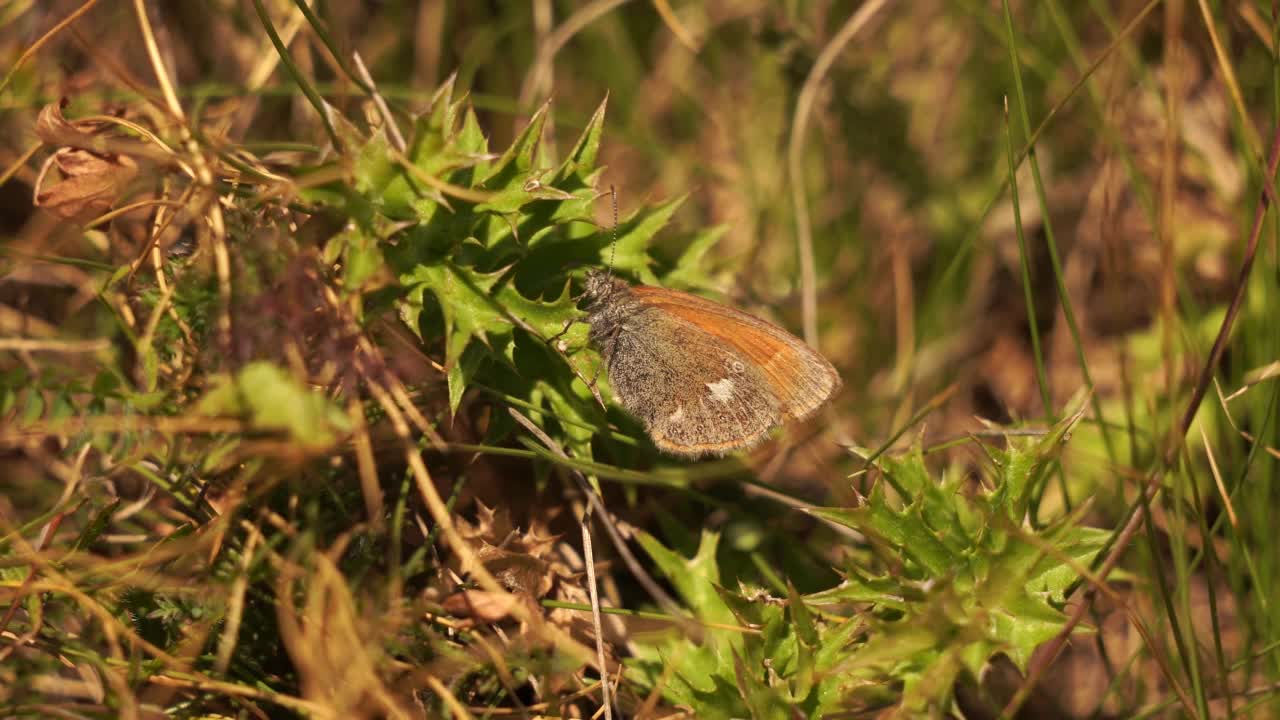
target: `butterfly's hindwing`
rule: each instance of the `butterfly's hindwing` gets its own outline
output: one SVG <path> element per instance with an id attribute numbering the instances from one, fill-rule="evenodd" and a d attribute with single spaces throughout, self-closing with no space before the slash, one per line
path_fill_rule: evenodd
<path id="1" fill-rule="evenodd" d="M 770 429 L 781 421 L 778 399 L 772 394 L 759 370 L 744 356 L 718 338 L 691 324 L 654 308 L 642 308 L 627 318 L 606 350 L 610 381 L 621 404 L 644 423 L 648 432 L 660 449 L 679 454 L 694 455 L 729 452 L 756 444 L 765 437 Z"/>

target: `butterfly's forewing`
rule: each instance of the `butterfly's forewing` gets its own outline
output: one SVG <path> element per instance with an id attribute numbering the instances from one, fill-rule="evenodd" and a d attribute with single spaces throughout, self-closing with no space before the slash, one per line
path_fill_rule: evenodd
<path id="1" fill-rule="evenodd" d="M 632 289 L 645 305 L 661 310 L 692 325 L 725 343 L 758 367 L 778 400 L 784 421 L 802 419 L 812 414 L 840 388 L 840 377 L 828 361 L 797 338 L 783 330 L 760 319 L 727 306 L 712 302 L 687 293 L 650 286 L 638 286 Z"/>
<path id="2" fill-rule="evenodd" d="M 768 381 L 749 359 L 714 335 L 656 307 L 643 306 L 627 320 L 627 330 L 617 336 L 612 347 L 606 348 L 610 381 L 615 394 L 626 409 L 642 421 L 655 444 L 664 451 L 684 455 L 723 454 L 757 445 L 782 418 L 777 397 L 759 389 Z"/>

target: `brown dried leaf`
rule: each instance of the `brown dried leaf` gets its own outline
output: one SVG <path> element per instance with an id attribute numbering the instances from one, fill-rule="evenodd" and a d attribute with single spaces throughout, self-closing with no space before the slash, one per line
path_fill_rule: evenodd
<path id="1" fill-rule="evenodd" d="M 526 603 L 530 612 L 537 614 L 538 608 L 528 596 L 512 594 L 500 594 L 479 590 L 469 590 L 455 593 L 444 599 L 441 606 L 453 617 L 468 617 L 484 623 L 493 623 L 508 618 L 517 603 Z"/>
<path id="2" fill-rule="evenodd" d="M 107 149 L 108 139 L 97 134 L 104 127 L 100 122 L 83 120 L 68 121 L 62 113 L 62 104 L 50 104 L 43 107 L 37 118 L 35 132 L 43 143 L 59 147 L 43 166 L 37 183 L 34 204 L 69 220 L 88 212 L 99 213 L 110 207 L 137 173 L 137 163 L 130 157 Z M 61 178 L 42 191 L 45 176 L 55 167 Z"/>
<path id="3" fill-rule="evenodd" d="M 34 130 L 38 138 L 44 143 L 50 145 L 69 145 L 69 139 L 77 135 L 88 135 L 89 124 L 81 121 L 78 127 L 66 119 L 62 112 L 63 103 L 53 104 L 51 103 L 42 108 L 37 117 Z"/>
<path id="4" fill-rule="evenodd" d="M 545 597 L 551 590 L 557 577 L 562 574 L 549 561 L 558 536 L 543 533 L 536 529 L 521 531 L 514 526 L 506 509 L 492 509 L 479 502 L 474 525 L 461 518 L 457 521 L 458 532 L 472 547 L 477 561 L 508 590 L 535 599 Z M 471 573 L 472 567 L 462 566 L 457 569 Z"/>
<path id="5" fill-rule="evenodd" d="M 552 581 L 547 563 L 526 554 L 510 552 L 487 545 L 478 554 L 484 566 L 504 587 L 513 592 L 527 594 L 535 598 L 543 597 L 550 589 Z"/>
<path id="6" fill-rule="evenodd" d="M 475 524 L 471 524 L 460 517 L 457 522 L 458 530 L 461 536 L 469 540 L 484 540 L 492 544 L 498 544 L 511 530 L 509 515 L 505 509 L 496 510 L 487 506 L 482 502 L 477 501 L 477 515 Z"/>
<path id="7" fill-rule="evenodd" d="M 485 561 L 490 557 L 504 557 L 512 554 L 529 556 L 540 561 L 550 553 L 559 539 L 559 535 L 545 534 L 542 529 L 534 528 L 522 532 L 513 525 L 509 513 L 505 508 L 493 509 L 477 502 L 477 516 L 474 525 L 461 518 L 457 522 L 459 534 L 471 543 L 480 558 Z M 502 555 L 485 554 L 501 550 Z"/>
<path id="8" fill-rule="evenodd" d="M 83 149 L 95 154 L 107 156 L 118 155 L 127 155 L 139 160 L 151 161 L 167 166 L 177 165 L 177 159 L 171 151 L 152 142 L 137 139 L 120 133 L 106 134 L 106 130 L 117 127 L 116 124 L 95 119 L 68 120 L 62 115 L 61 105 L 51 104 L 43 107 L 37 118 L 35 132 L 44 144 L 55 147 Z"/>
<path id="9" fill-rule="evenodd" d="M 110 207 L 137 173 L 137 164 L 127 156 L 112 154 L 97 154 L 84 149 L 62 148 L 54 153 L 46 163 L 40 175 L 42 181 L 51 167 L 56 168 L 62 177 L 44 190 L 40 189 L 42 183 L 37 183 L 34 204 L 67 219 L 75 218 L 89 211 L 99 213 Z"/>

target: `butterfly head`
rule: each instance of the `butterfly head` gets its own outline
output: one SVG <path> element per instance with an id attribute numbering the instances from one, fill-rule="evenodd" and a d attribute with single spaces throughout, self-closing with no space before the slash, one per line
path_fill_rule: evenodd
<path id="1" fill-rule="evenodd" d="M 591 327 L 590 335 L 594 342 L 608 353 L 612 347 L 612 343 L 608 341 L 619 332 L 624 321 L 634 310 L 635 303 L 631 291 L 631 286 L 624 280 L 618 278 L 607 271 L 596 268 L 588 271 L 585 277 L 583 295 L 587 303 L 586 307 L 588 314 L 586 321 Z"/>
<path id="2" fill-rule="evenodd" d="M 593 267 L 585 276 L 584 295 L 590 307 L 596 307 L 607 304 L 608 300 L 626 291 L 629 287 L 625 281 L 613 276 L 608 271 Z"/>

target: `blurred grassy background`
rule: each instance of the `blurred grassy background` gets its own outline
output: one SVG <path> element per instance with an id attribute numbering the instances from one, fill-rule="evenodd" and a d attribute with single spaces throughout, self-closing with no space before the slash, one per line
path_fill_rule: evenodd
<path id="1" fill-rule="evenodd" d="M 989 458 L 971 438 L 998 426 L 1046 428 L 1085 387 L 1090 405 L 1028 522 L 1039 527 L 1075 509 L 1093 526 L 1117 531 L 1151 471 L 1168 492 L 1150 507 L 1114 595 L 1100 597 L 1088 617 L 1099 639 L 1074 642 L 1041 683 L 1025 717 L 1276 716 L 1279 565 L 1271 514 L 1280 502 L 1276 367 L 1280 359 L 1280 230 L 1268 215 L 1251 275 L 1239 279 L 1280 108 L 1275 9 L 1261 2 L 1091 0 L 862 2 L 784 0 L 459 2 L 394 0 L 315 4 L 336 56 L 292 2 L 261 3 L 303 80 L 284 71 L 252 1 L 142 4 L 198 145 L 300 178 L 329 135 L 298 87 L 311 84 L 343 117 L 378 120 L 348 67 L 357 51 L 399 120 L 428 109 L 435 90 L 456 72 L 454 98 L 467 94 L 494 153 L 508 147 L 546 100 L 551 100 L 540 160 L 561 159 L 608 97 L 598 163 L 617 192 L 621 216 L 688 195 L 652 250 L 658 267 L 672 268 L 697 232 L 722 225 L 724 235 L 683 279 L 705 292 L 806 335 L 839 368 L 846 387 L 824 419 L 786 431 L 783 445 L 704 473 L 647 455 L 634 468 L 677 476 L 682 492 L 611 486 L 611 509 L 673 545 L 695 546 L 698 526 L 720 530 L 743 555 L 721 559 L 723 578 L 812 592 L 835 585 L 846 560 L 823 527 L 713 476 L 745 472 L 806 504 L 855 505 L 865 464 L 840 446 L 923 445 L 936 472 L 976 476 Z M 155 129 L 175 148 L 187 141 L 166 111 L 133 2 L 0 2 L 0 56 L 6 73 L 0 111 L 0 369 L 5 375 L 0 454 L 0 599 L 28 597 L 37 566 L 60 567 L 35 539 L 50 520 L 95 483 L 75 483 L 88 453 L 38 421 L 86 412 L 102 380 L 91 345 L 33 352 L 3 338 L 93 343 L 114 336 L 128 307 L 144 317 L 166 290 L 145 283 L 116 303 L 104 291 L 148 251 L 148 219 L 83 228 L 107 207 L 69 221 L 32 205 L 46 147 L 35 136 L 39 110 L 66 97 L 65 116 L 116 115 Z M 267 597 L 243 623 L 261 623 L 261 648 L 244 632 L 225 686 L 174 674 L 163 692 L 137 693 L 151 711 L 325 714 L 320 707 L 275 702 L 286 694 L 323 704 L 305 678 L 341 676 L 340 657 L 310 675 L 299 658 L 326 642 L 274 615 Z M 431 465 L 445 497 L 454 489 L 476 536 L 533 535 L 574 529 L 545 464 L 489 457 L 473 466 L 456 457 Z M 289 312 L 290 294 L 312 292 L 290 261 L 300 247 L 324 245 L 336 228 L 270 228 L 267 212 L 232 212 L 253 188 L 225 188 L 236 296 L 287 286 L 262 312 L 308 342 L 319 331 Z M 128 678 L 96 661 L 73 673 L 37 663 L 1 669 L 0 714 L 38 715 L 61 703 L 87 717 L 134 710 Z M 209 333 L 220 311 L 210 251 L 200 252 L 208 273 L 172 296 L 189 331 L 210 341 L 198 359 L 121 372 L 180 408 L 209 387 L 191 378 L 221 367 Z M 201 627 L 178 593 L 129 602 L 107 592 L 104 613 L 173 623 L 164 642 L 226 672 L 225 625 Z M 264 438 L 222 475 L 322 479 L 361 508 L 357 461 L 335 451 L 329 471 Z M 570 697 L 577 686 L 539 687 L 492 669 L 449 684 L 468 703 L 510 709 Z M 442 419 L 439 345 L 381 333 L 388 362 Z M 66 516 L 61 548 L 70 553 L 95 523 L 121 523 L 86 563 L 100 573 L 131 539 L 119 506 L 98 498 Z M 425 678 L 443 655 L 399 671 L 414 689 L 352 704 L 371 715 L 394 715 L 414 698 L 423 714 L 447 711 Z M 1237 287 L 1244 302 L 1191 431 L 1180 425 Z M 494 439 L 488 406 L 471 395 L 458 423 L 439 423 L 447 442 L 485 444 Z M 212 593 L 260 572 L 213 561 L 217 542 L 189 582 Z M 151 498 L 145 473 L 114 474 L 109 463 L 97 470 L 107 494 L 127 504 Z M 966 701 L 969 717 L 1003 704 L 1020 677 L 1007 667 Z M 360 563 L 334 550 L 328 603 L 360 584 Z M 649 600 L 615 567 L 609 603 L 636 608 Z M 332 517 L 315 520 L 317 547 L 361 534 Z M 406 551 L 436 564 L 435 532 L 420 520 Z M 237 364 L 277 341 L 265 330 L 231 342 Z M 263 500 L 252 492 L 209 497 L 219 515 Z M 207 245 L 204 231 L 169 228 L 164 248 Z M 676 712 L 676 704 L 639 692 L 631 710 Z M 0 657 L 23 653 L 16 624 L 0 636 Z M 386 469 L 389 437 L 374 430 L 369 453 Z M 159 537 L 181 523 L 161 510 L 145 524 Z M 36 640 L 54 658 L 61 630 L 48 626 Z M 589 713 L 572 699 L 536 712 Z M 804 226 L 810 227 L 813 276 L 806 281 Z M 140 180 L 168 182 L 158 166 L 144 165 Z M 613 223 L 608 201 L 593 208 L 603 227 Z M 159 340 L 179 344 L 180 328 L 164 325 Z M 817 297 L 812 319 L 805 318 L 804 293 Z M 146 456 L 117 445 L 115 458 Z M 618 649 L 633 641 L 614 629 Z"/>

